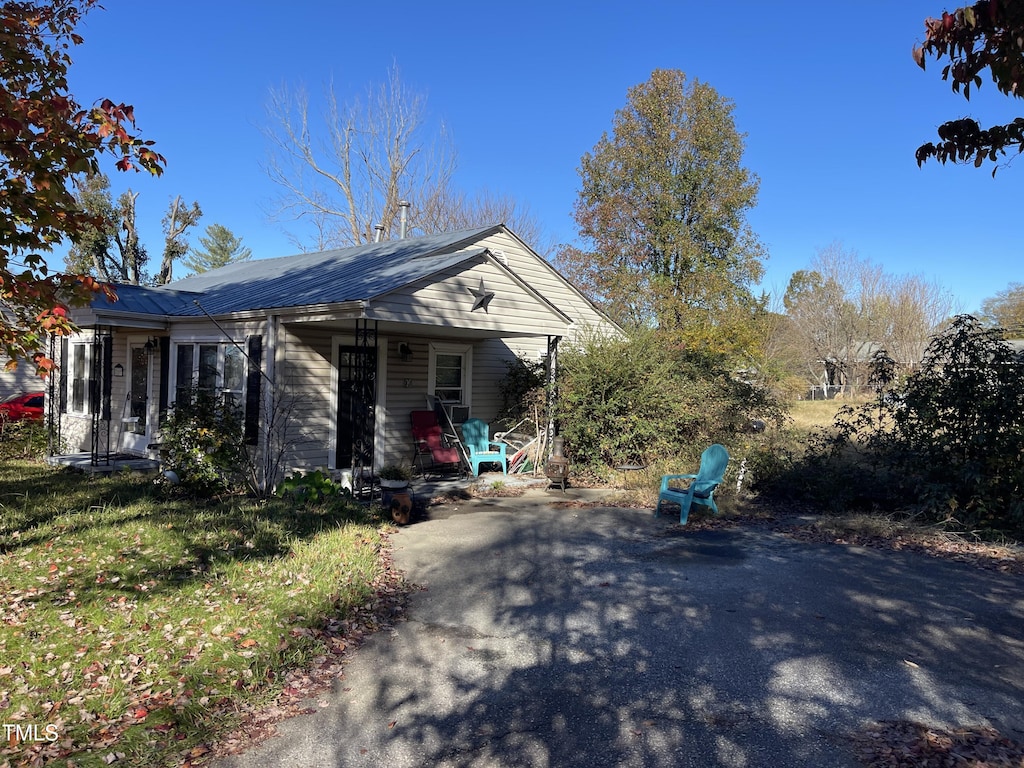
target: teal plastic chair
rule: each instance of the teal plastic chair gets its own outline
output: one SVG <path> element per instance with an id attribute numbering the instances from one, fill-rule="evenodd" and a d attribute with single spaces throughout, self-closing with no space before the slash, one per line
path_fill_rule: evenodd
<path id="1" fill-rule="evenodd" d="M 680 508 L 680 525 L 686 524 L 691 505 L 696 504 L 708 507 L 717 515 L 718 511 L 714 498 L 714 491 L 722 481 L 729 459 L 726 449 L 721 444 L 713 444 L 703 452 L 698 474 L 663 476 L 657 505 L 655 511 L 656 516 L 660 516 L 660 509 L 663 502 L 678 504 Z M 674 488 L 672 484 L 683 480 L 691 480 L 687 488 Z"/>
<path id="2" fill-rule="evenodd" d="M 470 465 L 474 476 L 479 475 L 479 468 L 482 463 L 499 463 L 503 474 L 507 474 L 506 465 L 506 444 L 489 440 L 489 425 L 481 420 L 476 418 L 467 420 L 462 426 L 463 440 L 465 446 L 469 453 Z"/>

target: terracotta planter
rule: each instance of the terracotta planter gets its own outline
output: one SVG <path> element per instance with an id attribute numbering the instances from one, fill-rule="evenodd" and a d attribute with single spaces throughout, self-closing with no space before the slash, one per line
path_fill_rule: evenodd
<path id="1" fill-rule="evenodd" d="M 389 510 L 393 520 L 396 524 L 405 525 L 410 522 L 412 507 L 412 498 L 408 490 L 409 482 L 404 480 L 380 480 L 382 495 L 382 503 L 385 509 Z"/>

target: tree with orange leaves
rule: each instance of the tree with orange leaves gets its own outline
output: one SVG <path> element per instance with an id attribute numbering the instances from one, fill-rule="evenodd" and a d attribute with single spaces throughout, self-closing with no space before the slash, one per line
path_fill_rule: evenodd
<path id="1" fill-rule="evenodd" d="M 97 291 L 114 297 L 112 289 L 87 276 L 55 273 L 48 269 L 45 255 L 66 238 L 71 239 L 95 221 L 77 205 L 73 192 L 76 181 L 98 172 L 101 155 L 116 156 L 115 168 L 124 171 L 140 169 L 159 176 L 166 160 L 152 149 L 152 142 L 136 136 L 133 107 L 105 99 L 83 108 L 68 91 L 67 73 L 72 60 L 69 52 L 83 40 L 74 30 L 85 13 L 97 6 L 97 0 L 51 0 L 47 2 L 11 0 L 0 2 L 0 349 L 14 365 L 19 360 L 32 360 L 42 375 L 54 366 L 44 352 L 49 334 L 64 335 L 76 330 L 67 313 L 71 307 L 86 304 Z"/>

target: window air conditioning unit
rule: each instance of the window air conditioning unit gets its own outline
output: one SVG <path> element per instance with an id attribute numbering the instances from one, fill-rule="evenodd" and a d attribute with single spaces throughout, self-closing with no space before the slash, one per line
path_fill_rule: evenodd
<path id="1" fill-rule="evenodd" d="M 454 404 L 445 404 L 444 407 L 453 425 L 460 425 L 470 419 L 470 410 L 469 406 Z"/>

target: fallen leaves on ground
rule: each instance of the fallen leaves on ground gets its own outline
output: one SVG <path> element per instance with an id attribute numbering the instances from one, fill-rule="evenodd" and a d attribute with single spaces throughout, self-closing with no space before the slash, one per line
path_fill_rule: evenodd
<path id="1" fill-rule="evenodd" d="M 791 521 L 781 521 L 775 529 L 797 540 L 811 542 L 858 546 L 899 551 L 907 551 L 943 559 L 966 563 L 979 568 L 1017 575 L 1024 574 L 1024 549 L 1020 545 L 998 544 L 970 540 L 961 536 L 935 531 L 897 530 L 890 533 L 861 533 L 854 531 L 841 532 L 826 530 L 812 524 L 795 524 Z"/>
<path id="2" fill-rule="evenodd" d="M 314 701 L 319 694 L 331 689 L 336 681 L 344 677 L 344 667 L 351 655 L 370 634 L 391 628 L 404 618 L 408 596 L 417 588 L 404 580 L 404 575 L 393 567 L 390 545 L 381 548 L 381 574 L 373 584 L 375 596 L 343 620 L 330 620 L 320 630 L 311 630 L 328 652 L 315 659 L 313 665 L 288 672 L 280 692 L 271 704 L 242 712 L 242 724 L 215 744 L 211 751 L 212 757 L 241 753 L 276 733 L 276 723 L 295 715 L 308 714 L 325 705 L 323 701 Z"/>
<path id="3" fill-rule="evenodd" d="M 881 721 L 852 737 L 858 762 L 870 768 L 943 768 L 950 766 L 957 768 L 1021 768 L 1024 764 L 1024 743 L 1010 739 L 991 727 L 979 726 L 951 729 L 935 728 L 911 721 Z"/>

